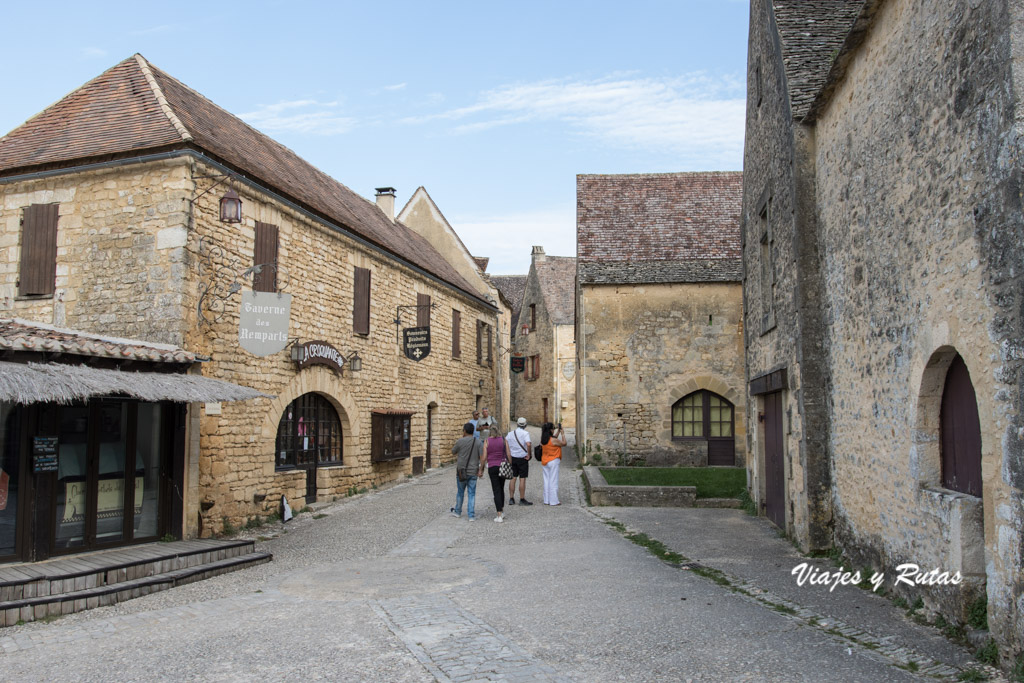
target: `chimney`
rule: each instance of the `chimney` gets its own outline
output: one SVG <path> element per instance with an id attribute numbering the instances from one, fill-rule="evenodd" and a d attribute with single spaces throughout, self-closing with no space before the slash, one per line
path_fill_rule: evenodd
<path id="1" fill-rule="evenodd" d="M 391 187 L 381 187 L 376 189 L 376 204 L 390 221 L 394 222 L 395 218 L 395 188 Z"/>
<path id="2" fill-rule="evenodd" d="M 531 259 L 532 263 L 542 262 L 546 260 L 546 255 L 543 247 L 534 245 L 532 249 Z"/>

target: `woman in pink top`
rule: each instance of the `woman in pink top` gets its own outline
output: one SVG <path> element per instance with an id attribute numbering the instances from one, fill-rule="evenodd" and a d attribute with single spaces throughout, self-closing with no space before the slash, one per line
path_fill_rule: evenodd
<path id="1" fill-rule="evenodd" d="M 502 462 L 507 461 L 511 462 L 511 455 L 506 441 L 498 429 L 491 429 L 491 435 L 485 442 L 487 468 L 492 488 L 497 515 L 494 521 L 498 523 L 503 523 L 503 509 L 505 500 L 504 491 L 504 481 L 500 478 L 498 473 Z"/>

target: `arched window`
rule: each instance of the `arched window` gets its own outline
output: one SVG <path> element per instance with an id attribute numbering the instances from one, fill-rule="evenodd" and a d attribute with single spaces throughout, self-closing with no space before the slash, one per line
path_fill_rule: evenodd
<path id="1" fill-rule="evenodd" d="M 729 401 L 714 393 L 706 390 L 699 390 L 682 398 L 672 406 L 672 440 L 682 440 L 707 441 L 708 464 L 733 466 L 735 462 L 734 427 L 734 407 Z"/>
<path id="2" fill-rule="evenodd" d="M 940 418 L 940 443 L 942 462 L 942 487 L 978 497 L 982 497 L 981 474 L 981 443 L 980 424 L 976 396 L 968 369 L 958 353 L 948 367 L 942 395 Z"/>
<path id="3" fill-rule="evenodd" d="M 341 421 L 335 408 L 324 396 L 314 393 L 308 393 L 299 397 L 287 406 L 280 420 L 276 440 L 276 465 L 278 469 L 341 463 L 343 454 Z"/>

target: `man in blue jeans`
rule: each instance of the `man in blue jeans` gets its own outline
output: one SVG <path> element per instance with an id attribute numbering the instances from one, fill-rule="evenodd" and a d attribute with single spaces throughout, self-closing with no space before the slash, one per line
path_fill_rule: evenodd
<path id="1" fill-rule="evenodd" d="M 451 516 L 460 517 L 464 496 L 468 489 L 467 514 L 469 521 L 475 521 L 475 491 L 477 479 L 483 476 L 481 457 L 483 442 L 474 437 L 475 426 L 471 422 L 467 422 L 464 426 L 464 436 L 458 440 L 450 451 L 456 456 L 457 494 L 455 506 L 451 510 Z"/>

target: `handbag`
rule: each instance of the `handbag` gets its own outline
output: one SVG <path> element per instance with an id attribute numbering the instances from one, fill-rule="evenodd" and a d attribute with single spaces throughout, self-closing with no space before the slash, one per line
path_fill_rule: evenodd
<path id="1" fill-rule="evenodd" d="M 537 461 L 541 461 L 543 452 L 543 446 L 538 444 L 534 448 L 534 456 Z"/>
<path id="2" fill-rule="evenodd" d="M 504 479 L 511 479 L 514 477 L 512 469 L 511 464 L 507 459 L 501 463 L 498 473 L 499 478 Z"/>

